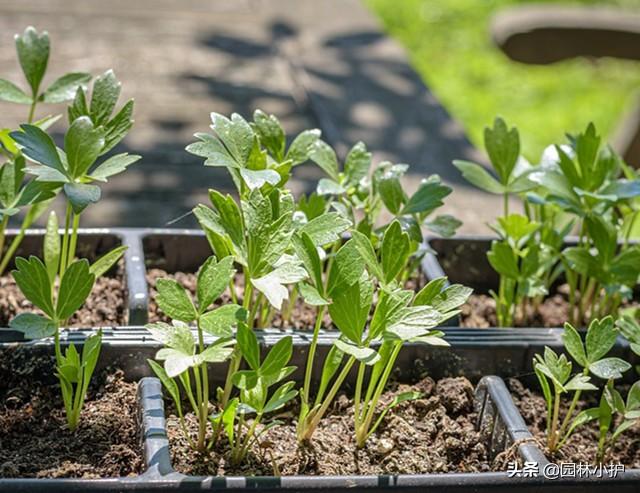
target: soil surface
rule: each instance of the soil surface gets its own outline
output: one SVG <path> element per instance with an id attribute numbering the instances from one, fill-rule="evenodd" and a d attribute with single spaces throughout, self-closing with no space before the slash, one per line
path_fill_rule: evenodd
<path id="1" fill-rule="evenodd" d="M 299 330 L 312 330 L 316 320 L 316 308 L 305 303 L 299 295 L 290 309 L 284 301 L 282 311 L 275 311 L 273 319 L 269 325 L 270 328 L 287 328 Z M 159 268 L 152 268 L 147 271 L 146 279 L 150 289 L 149 314 L 149 322 L 161 321 L 170 322 L 169 318 L 164 315 L 155 301 L 157 294 L 155 287 L 157 280 L 163 278 L 173 279 L 188 290 L 195 300 L 197 281 L 197 274 L 181 272 L 171 273 Z M 241 304 L 244 291 L 244 276 L 237 274 L 234 281 L 237 298 Z M 232 302 L 232 298 L 228 288 L 213 305 L 214 307 L 224 305 Z M 422 280 L 408 280 L 405 288 L 416 290 L 416 286 L 421 286 Z M 323 318 L 323 327 L 328 330 L 334 329 L 329 316 L 326 312 Z M 288 312 L 288 318 L 284 317 Z"/>
<path id="2" fill-rule="evenodd" d="M 535 309 L 531 306 L 528 307 L 525 318 L 520 314 L 514 318 L 514 326 L 533 327 L 562 327 L 569 318 L 570 306 L 567 298 L 561 294 L 556 294 L 547 298 Z M 466 304 L 461 307 L 461 326 L 471 328 L 485 328 L 498 326 L 495 301 L 490 295 L 472 294 Z"/>
<path id="3" fill-rule="evenodd" d="M 92 291 L 87 300 L 84 304 L 69 321 L 68 326 L 85 328 L 96 327 L 120 326 L 126 324 L 126 283 L 124 277 L 124 266 L 121 260 L 116 273 L 113 277 L 103 276 L 97 279 Z M 0 323 L 0 327 L 7 327 L 10 321 L 15 315 L 25 312 L 38 312 L 29 301 L 25 299 L 10 273 L 0 276 Z"/>
<path id="4" fill-rule="evenodd" d="M 363 449 L 357 449 L 354 438 L 352 401 L 343 394 L 338 397 L 329 413 L 321 422 L 310 444 L 298 445 L 296 441 L 296 410 L 291 408 L 276 417 L 284 423 L 267 431 L 253 447 L 243 465 L 234 466 L 227 462 L 228 446 L 223 439 L 210 455 L 200 455 L 192 453 L 175 414 L 170 415 L 167 422 L 173 464 L 176 470 L 189 475 L 207 474 L 214 475 L 230 474 L 239 475 L 300 475 L 410 474 L 460 472 L 485 472 L 493 469 L 485 439 L 475 426 L 477 416 L 473 407 L 473 385 L 464 378 L 448 378 L 435 382 L 428 377 L 413 385 L 400 384 L 384 394 L 380 403 L 387 403 L 397 394 L 411 390 L 422 392 L 423 396 L 419 399 L 402 403 L 389 412 Z M 189 414 L 186 418 L 191 433 L 195 436 L 197 428 L 194 414 Z"/>
<path id="5" fill-rule="evenodd" d="M 545 451 L 549 460 L 557 463 L 562 462 L 595 464 L 599 434 L 597 421 L 593 421 L 578 428 L 559 451 L 551 455 L 546 448 L 546 404 L 542 395 L 525 388 L 521 382 L 515 379 L 510 379 L 509 385 L 514 401 L 521 413 L 531 432 Z M 605 462 L 613 464 L 623 464 L 628 468 L 640 468 L 640 422 L 634 426 L 619 436 L 613 449 L 605 458 Z M 577 408 L 579 410 L 596 406 L 599 393 L 590 393 L 586 399 L 579 402 Z M 566 399 L 561 408 L 561 421 L 568 409 L 570 399 Z M 626 390 L 623 395 L 626 399 Z"/>
<path id="6" fill-rule="evenodd" d="M 138 429 L 136 384 L 125 381 L 120 370 L 110 369 L 95 373 L 82 413 L 79 428 L 73 433 L 68 430 L 58 381 L 54 374 L 54 357 L 39 355 L 36 359 L 21 347 L 16 350 L 7 350 L 0 354 L 0 478 L 34 477 L 39 478 L 86 478 L 119 477 L 139 474 L 143 468 L 143 460 Z"/>

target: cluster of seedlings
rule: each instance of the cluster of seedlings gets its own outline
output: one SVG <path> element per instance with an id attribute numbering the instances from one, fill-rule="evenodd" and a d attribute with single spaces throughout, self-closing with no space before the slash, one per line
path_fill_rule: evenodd
<path id="1" fill-rule="evenodd" d="M 375 165 L 364 143 L 355 144 L 342 164 L 317 130 L 304 131 L 289 142 L 277 118 L 258 110 L 251 120 L 212 113 L 212 133 L 200 133 L 186 151 L 206 159 L 205 166 L 226 167 L 237 190 L 235 196 L 210 189 L 209 202 L 192 209 L 211 247 L 211 256 L 199 267 L 194 295 L 174 279 L 158 279 L 156 304 L 170 321 L 147 324 L 148 333 L 163 346 L 149 364 L 171 398 L 186 443 L 200 455 L 222 450 L 231 465 L 241 465 L 269 432 L 283 424 L 278 417 L 287 409 L 299 447 L 311 444 L 322 420 L 338 405 L 338 397 L 347 393 L 353 406 L 352 439 L 358 449 L 364 448 L 393 408 L 424 396 L 417 390 L 397 391 L 391 400 L 384 400 L 400 352 L 409 344 L 448 345 L 438 327 L 458 314 L 472 291 L 439 277 L 415 289 L 407 287 L 418 277 L 420 263 L 425 253 L 424 228 L 442 236 L 453 236 L 460 222 L 451 216 L 434 214 L 451 190 L 435 175 L 422 180 L 414 194 L 407 194 L 401 182 L 408 165 L 383 162 Z M 597 419 L 600 435 L 595 463 L 604 461 L 620 435 L 640 420 L 640 381 L 628 389 L 625 400 L 613 383 L 632 367 L 622 359 L 608 356 L 619 333 L 626 335 L 634 351 L 640 354 L 640 326 L 631 313 L 621 316 L 640 275 L 640 246 L 630 243 L 636 220 L 640 182 L 609 147 L 602 147 L 592 124 L 567 144 L 547 149 L 540 165 L 532 166 L 520 156 L 519 134 L 498 118 L 484 138 L 496 179 L 477 163 L 455 162 L 469 182 L 504 197 L 504 213 L 493 228 L 498 235 L 487 256 L 501 280 L 494 295 L 499 325 L 525 324 L 528 311 L 539 305 L 561 276 L 569 286 L 571 311 L 564 335 L 566 351 L 576 363 L 548 349 L 532 362 L 547 404 L 547 448 L 552 454 L 560 450 L 579 427 Z M 95 281 L 119 261 L 125 250 L 119 246 L 92 263 L 77 256 L 78 229 L 83 211 L 100 200 L 100 183 L 129 168 L 140 156 L 121 154 L 106 156 L 126 135 L 132 124 L 133 101 L 116 110 L 121 87 L 111 70 L 96 78 L 89 92 L 90 74 L 70 73 L 41 89 L 49 55 L 49 37 L 29 27 L 15 42 L 29 91 L 0 78 L 0 99 L 26 105 L 27 120 L 18 130 L 0 130 L 0 148 L 4 161 L 0 169 L 0 273 L 13 261 L 15 282 L 39 313 L 20 313 L 9 325 L 29 339 L 55 338 L 55 374 L 59 380 L 69 430 L 76 430 L 101 348 L 101 332 L 88 338 L 80 352 L 72 345 L 61 349 L 60 330 L 88 298 Z M 284 336 L 263 355 L 256 334 L 278 315 L 286 321 L 296 303 L 310 305 L 316 314 L 304 368 L 292 367 L 293 339 Z M 42 257 L 13 258 L 27 228 L 43 214 L 58 195 L 66 202 L 62 229 L 54 212 L 48 217 Z M 325 173 L 312 194 L 295 199 L 287 185 L 294 167 L 312 162 Z M 57 147 L 48 130 L 60 117 L 33 120 L 38 104 L 70 102 L 63 148 Z M 323 360 L 318 351 L 318 339 L 326 316 L 339 333 Z M 18 235 L 5 249 L 4 240 L 9 218 L 19 213 L 25 215 Z M 582 392 L 598 390 L 602 396 L 597 407 L 578 410 Z M 210 381 L 212 366 L 224 363 L 228 369 L 223 385 L 214 388 Z M 524 215 L 509 211 L 510 195 L 523 198 Z M 565 245 L 566 235 L 575 230 L 580 235 L 576 244 Z M 589 326 L 584 341 L 573 326 Z M 561 417 L 561 401 L 569 396 L 569 410 Z M 300 386 L 292 379 L 295 370 L 303 375 Z M 349 374 L 355 374 L 355 385 L 346 385 Z M 226 294 L 229 303 L 218 302 Z"/>
<path id="2" fill-rule="evenodd" d="M 485 145 L 495 177 L 479 164 L 459 160 L 454 163 L 470 183 L 488 192 L 504 196 L 504 212 L 492 227 L 498 236 L 487 254 L 489 262 L 500 278 L 498 291 L 491 293 L 495 300 L 497 324 L 504 327 L 526 326 L 546 296 L 550 295 L 561 278 L 568 286 L 569 307 L 568 322 L 585 328 L 591 319 L 612 315 L 617 318 L 622 307 L 630 301 L 640 273 L 640 246 L 629 241 L 637 234 L 637 218 L 639 211 L 640 183 L 635 174 L 610 147 L 602 144 L 594 126 L 590 124 L 582 134 L 568 136 L 568 144 L 549 146 L 544 152 L 539 164 L 532 165 L 520 155 L 520 141 L 518 131 L 497 118 L 493 127 L 485 129 Z M 511 196 L 519 197 L 523 205 L 523 213 L 515 213 L 509 209 Z M 577 242 L 568 242 L 567 235 L 577 233 Z"/>

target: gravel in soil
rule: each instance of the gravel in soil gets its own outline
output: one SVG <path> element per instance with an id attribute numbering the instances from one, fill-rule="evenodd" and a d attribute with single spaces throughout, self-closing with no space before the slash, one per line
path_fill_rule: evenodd
<path id="1" fill-rule="evenodd" d="M 68 430 L 58 381 L 53 372 L 54 357 L 40 355 L 34 358 L 32 352 L 7 349 L 0 356 L 0 478 L 101 478 L 131 476 L 141 473 L 143 464 L 138 427 L 138 413 L 135 383 L 126 382 L 120 370 L 110 369 L 95 373 L 77 430 L 72 432 Z"/>
<path id="2" fill-rule="evenodd" d="M 484 472 L 494 469 L 486 444 L 488 439 L 474 427 L 477 417 L 473 405 L 474 388 L 466 378 L 446 378 L 436 382 L 427 376 L 414 385 L 397 384 L 383 395 L 380 403 L 387 403 L 400 393 L 412 390 L 422 392 L 423 396 L 419 399 L 402 403 L 389 412 L 378 429 L 369 439 L 363 449 L 356 448 L 353 427 L 353 402 L 343 394 L 337 398 L 330 412 L 321 422 L 310 444 L 298 445 L 296 441 L 296 412 L 293 408 L 276 417 L 284 423 L 267 431 L 252 448 L 244 464 L 236 467 L 227 462 L 228 446 L 224 441 L 208 455 L 193 454 L 174 413 L 168 417 L 168 429 L 172 459 L 175 470 L 190 475 L 292 475 L 296 474 L 315 475 L 414 474 L 459 472 Z M 196 435 L 197 425 L 193 414 L 187 414 L 186 421 L 192 435 Z"/>
<path id="3" fill-rule="evenodd" d="M 156 302 L 157 291 L 155 287 L 158 279 L 165 278 L 173 279 L 188 290 L 193 297 L 195 297 L 197 282 L 197 275 L 193 273 L 177 272 L 172 274 L 160 268 L 149 268 L 146 276 L 150 291 L 149 312 L 149 321 L 153 323 L 160 321 L 171 322 L 161 311 Z M 299 330 L 312 330 L 316 320 L 316 308 L 307 304 L 299 296 L 290 309 L 285 301 L 282 311 L 276 311 L 273 319 L 269 325 L 270 328 L 287 328 Z M 244 276 L 236 275 L 234 282 L 237 298 L 241 304 L 244 290 Z M 213 305 L 215 307 L 224 305 L 232 302 L 232 298 L 228 288 Z M 329 315 L 325 313 L 322 326 L 326 329 L 333 329 Z M 406 289 L 415 289 L 418 284 L 417 280 L 408 280 Z M 285 319 L 282 315 L 290 310 L 289 316 Z"/>
<path id="4" fill-rule="evenodd" d="M 67 325 L 71 327 L 80 327 L 84 328 L 95 327 L 121 326 L 126 324 L 126 284 L 124 280 L 124 266 L 121 260 L 116 273 L 113 277 L 103 276 L 97 279 L 92 291 L 84 305 L 74 314 Z M 21 312 L 38 312 L 29 301 L 25 298 L 16 284 L 11 274 L 7 274 L 0 276 L 0 323 L 0 327 L 7 327 L 11 319 Z"/>
<path id="5" fill-rule="evenodd" d="M 539 394 L 527 388 L 518 379 L 510 379 L 508 384 L 515 403 L 534 437 L 545 451 L 548 459 L 556 463 L 565 462 L 593 464 L 595 461 L 599 436 L 598 426 L 596 420 L 578 428 L 559 451 L 551 455 L 546 448 L 546 404 L 544 398 Z M 619 436 L 611 453 L 605 458 L 606 463 L 617 464 L 623 464 L 628 468 L 640 468 L 640 422 Z M 576 409 L 580 410 L 597 405 L 598 393 L 589 393 L 587 399 L 579 402 Z M 569 399 L 565 399 L 561 408 L 561 421 L 567 412 L 569 404 Z"/>

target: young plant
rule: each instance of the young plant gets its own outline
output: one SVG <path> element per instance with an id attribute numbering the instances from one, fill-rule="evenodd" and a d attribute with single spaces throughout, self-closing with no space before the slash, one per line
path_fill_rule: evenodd
<path id="1" fill-rule="evenodd" d="M 471 290 L 458 285 L 446 287 L 446 278 L 433 280 L 418 293 L 400 288 L 397 279 L 410 252 L 408 234 L 402 231 L 399 223 L 395 220 L 387 229 L 383 238 L 382 254 L 379 259 L 368 237 L 354 230 L 353 237 L 338 252 L 328 280 L 327 294 L 330 299 L 329 310 L 332 320 L 340 332 L 324 363 L 320 384 L 313 405 L 304 398 L 310 392 L 303 387 L 303 405 L 298 425 L 298 441 L 309 441 L 353 366 L 358 363 L 358 374 L 354 398 L 356 439 L 358 446 L 362 447 L 381 422 L 388 410 L 400 402 L 418 396 L 412 393 L 400 396 L 386 407 L 376 420 L 376 408 L 402 347 L 410 341 L 445 346 L 441 332 L 433 329 L 457 313 L 457 308 L 467 300 Z M 368 332 L 365 328 L 373 303 L 375 290 L 377 293 L 377 302 Z"/>
<path id="2" fill-rule="evenodd" d="M 67 202 L 60 265 L 60 275 L 62 276 L 75 257 L 80 216 L 87 206 L 100 200 L 101 188 L 94 182 L 106 182 L 108 178 L 125 170 L 130 165 L 139 160 L 140 156 L 124 153 L 113 156 L 96 165 L 97 160 L 123 138 L 130 127 L 131 100 L 113 119 L 109 119 L 119 98 L 120 84 L 110 70 L 95 81 L 90 108 L 86 105 L 83 88 L 79 88 L 74 102 L 69 111 L 69 116 L 73 119 L 64 137 L 64 150 L 57 147 L 51 137 L 37 125 L 23 124 L 20 131 L 11 132 L 10 136 L 20 146 L 22 154 L 35 163 L 25 168 L 28 173 L 35 175 L 36 181 L 55 187 L 62 187 Z"/>
<path id="3" fill-rule="evenodd" d="M 211 113 L 213 135 L 204 133 L 194 134 L 198 141 L 187 146 L 186 150 L 195 155 L 206 158 L 205 166 L 224 167 L 230 173 L 241 199 L 247 199 L 254 190 L 260 190 L 267 196 L 275 188 L 283 189 L 290 176 L 291 169 L 307 161 L 311 150 L 320 137 L 320 131 L 316 129 L 307 130 L 299 134 L 286 150 L 286 134 L 275 115 L 268 115 L 257 109 L 254 114 L 254 121 L 249 123 L 241 116 L 235 113 L 229 118 L 217 113 Z"/>
<path id="4" fill-rule="evenodd" d="M 26 229 L 46 211 L 51 199 L 57 194 L 57 187 L 31 179 L 25 180 L 25 160 L 20 148 L 10 136 L 11 130 L 3 127 L 0 131 L 0 155 L 7 160 L 0 165 L 0 275 L 4 272 L 24 237 Z M 23 34 L 15 36 L 16 52 L 29 89 L 25 91 L 8 80 L 0 79 L 0 101 L 21 104 L 29 107 L 27 122 L 45 130 L 58 120 L 59 116 L 49 116 L 34 123 L 36 108 L 39 103 L 52 104 L 72 100 L 77 90 L 89 82 L 91 75 L 84 73 L 68 73 L 57 79 L 42 92 L 41 87 L 47 68 L 50 49 L 50 42 L 47 32 L 38 33 L 33 27 L 27 27 Z M 6 231 L 10 218 L 27 209 L 18 234 L 4 252 Z"/>
<path id="5" fill-rule="evenodd" d="M 80 355 L 72 343 L 63 354 L 60 343 L 60 328 L 84 303 L 92 290 L 95 280 L 106 272 L 120 259 L 126 247 L 119 247 L 107 253 L 91 265 L 86 259 L 77 260 L 70 264 L 62 276 L 58 276 L 58 268 L 62 259 L 61 245 L 56 215 L 52 212 L 49 217 L 44 243 L 44 262 L 33 255 L 28 260 L 21 257 L 16 258 L 16 269 L 12 273 L 16 283 L 24 295 L 43 314 L 27 313 L 19 314 L 9 323 L 12 329 L 22 332 L 26 339 L 40 339 L 54 336 L 56 372 L 60 382 L 68 426 L 72 432 L 77 428 L 90 381 L 100 353 L 102 334 L 100 330 L 87 338 Z"/>
<path id="6" fill-rule="evenodd" d="M 393 219 L 399 221 L 404 231 L 408 232 L 412 241 L 410 260 L 401 275 L 406 280 L 415 272 L 426 250 L 421 248 L 423 240 L 422 229 L 424 227 L 437 234 L 448 237 L 453 235 L 462 222 L 449 215 L 439 215 L 432 218 L 433 212 L 443 204 L 442 200 L 451 193 L 452 189 L 442 184 L 439 175 L 433 175 L 421 181 L 415 193 L 409 197 L 401 182 L 409 168 L 407 164 L 395 164 L 385 161 L 372 167 L 372 155 L 361 141 L 354 145 L 347 155 L 341 172 L 336 154 L 330 146 L 322 141 L 318 141 L 309 157 L 327 173 L 328 177 L 319 180 L 315 193 L 302 203 L 300 209 L 306 216 L 319 214 L 322 206 L 324 211 L 334 210 L 354 224 L 358 231 L 370 237 L 375 249 L 379 248 L 383 232 Z M 379 224 L 383 208 L 392 219 L 386 224 Z M 333 253 L 340 244 L 335 244 Z"/>
<path id="7" fill-rule="evenodd" d="M 256 335 L 246 324 L 242 323 L 238 325 L 237 342 L 240 352 L 249 366 L 248 370 L 239 371 L 232 376 L 233 382 L 240 392 L 239 397 L 232 398 L 221 412 L 211 417 L 214 428 L 222 427 L 230 445 L 230 462 L 236 465 L 244 461 L 252 445 L 257 442 L 264 433 L 281 422 L 275 420 L 263 425 L 263 417 L 281 408 L 297 396 L 297 390 L 293 390 L 295 384 L 292 380 L 281 384 L 296 368 L 287 365 L 292 355 L 292 338 L 288 336 L 281 339 L 275 344 L 261 363 L 260 358 L 260 349 Z M 279 383 L 279 387 L 271 393 L 270 388 Z M 248 416 L 254 416 L 251 421 Z"/>
<path id="8" fill-rule="evenodd" d="M 209 418 L 209 401 L 210 393 L 208 371 L 208 364 L 222 362 L 228 359 L 234 351 L 233 327 L 246 318 L 246 311 L 237 304 L 228 304 L 210 310 L 212 305 L 226 289 L 235 272 L 232 256 L 219 260 L 211 256 L 202 266 L 198 272 L 196 296 L 198 301 L 195 305 L 185 288 L 172 279 L 159 279 L 157 285 L 158 295 L 156 300 L 160 309 L 173 319 L 173 325 L 161 322 L 146 325 L 153 338 L 166 346 L 156 354 L 156 359 L 164 362 L 163 366 L 152 360 L 148 360 L 150 365 L 174 401 L 183 431 L 193 449 L 203 453 L 212 445 L 213 441 L 207 442 L 207 430 Z M 185 423 L 183 411 L 180 385 L 185 393 L 198 420 L 198 431 L 196 441 L 192 440 Z M 204 339 L 205 334 L 216 336 L 215 342 L 207 346 Z M 195 322 L 196 332 L 195 338 L 188 325 Z"/>
<path id="9" fill-rule="evenodd" d="M 547 448 L 552 454 L 561 448 L 576 428 L 589 421 L 589 415 L 583 413 L 575 414 L 576 406 L 583 391 L 599 389 L 591 381 L 590 373 L 605 380 L 621 378 L 623 373 L 631 367 L 627 362 L 615 357 L 605 357 L 616 342 L 617 334 L 612 317 L 607 317 L 601 320 L 593 320 L 589 326 L 584 343 L 579 334 L 573 326 L 567 323 L 563 337 L 565 349 L 582 369 L 579 373 L 572 375 L 573 364 L 564 354 L 558 355 L 546 346 L 543 356 L 535 355 L 533 366 L 541 386 L 547 406 Z M 573 393 L 569 408 L 561 423 L 560 406 L 563 395 Z"/>
<path id="10" fill-rule="evenodd" d="M 570 139 L 570 146 L 555 146 L 557 158 L 531 175 L 531 180 L 539 184 L 545 191 L 545 200 L 555 205 L 576 218 L 579 234 L 578 246 L 566 248 L 563 252 L 566 278 L 569 284 L 572 309 L 570 320 L 577 324 L 583 324 L 588 318 L 611 314 L 615 315 L 623 299 L 628 296 L 638 277 L 637 263 L 640 259 L 638 247 L 619 248 L 617 242 L 622 236 L 626 221 L 620 214 L 624 207 L 640 195 L 640 181 L 622 178 L 622 161 L 609 146 L 601 146 L 601 141 L 592 123 L 584 132 Z"/>
<path id="11" fill-rule="evenodd" d="M 598 420 L 599 434 L 597 453 L 595 463 L 602 464 L 610 451 L 614 448 L 616 442 L 620 435 L 640 421 L 640 381 L 635 383 L 628 392 L 626 402 L 618 391 L 613 387 L 613 380 L 609 380 L 602 394 L 598 407 L 590 408 L 581 412 L 576 419 L 584 423 L 594 420 Z M 617 416 L 621 417 L 615 425 Z"/>

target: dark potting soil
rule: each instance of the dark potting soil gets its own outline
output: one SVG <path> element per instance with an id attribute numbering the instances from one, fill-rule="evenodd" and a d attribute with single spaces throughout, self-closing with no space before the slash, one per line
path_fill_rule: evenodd
<path id="1" fill-rule="evenodd" d="M 567 462 L 589 464 L 595 464 L 599 434 L 597 421 L 593 421 L 578 428 L 567 441 L 563 447 L 553 455 L 546 450 L 546 404 L 544 398 L 538 393 L 526 388 L 518 379 L 510 379 L 508 384 L 515 403 L 522 415 L 531 432 L 546 453 L 548 459 L 554 462 Z M 634 426 L 619 436 L 613 449 L 605 459 L 608 464 L 623 464 L 628 468 L 640 468 L 640 422 Z M 577 408 L 579 410 L 596 406 L 599 393 L 585 393 L 586 398 L 578 403 Z M 566 398 L 561 407 L 561 421 L 569 407 L 570 400 Z"/>
<path id="2" fill-rule="evenodd" d="M 17 348 L 4 350 L 0 355 L 0 478 L 34 477 L 39 478 L 95 478 L 120 477 L 139 474 L 144 467 L 138 428 L 136 384 L 124 381 L 122 371 L 113 369 L 95 372 L 77 430 L 73 433 L 68 430 L 58 381 L 53 372 L 54 357 L 38 355 L 35 359 L 32 353 Z"/>
<path id="3" fill-rule="evenodd" d="M 124 279 L 124 265 L 121 260 L 114 277 L 103 276 L 97 279 L 92 291 L 87 300 L 84 304 L 69 321 L 68 326 L 85 328 L 96 327 L 120 326 L 126 324 L 126 283 Z M 7 327 L 11 319 L 19 313 L 37 311 L 30 302 L 25 299 L 10 273 L 0 276 L 0 321 L 0 327 Z"/>
<path id="4" fill-rule="evenodd" d="M 190 475 L 325 475 L 412 474 L 459 472 L 483 472 L 492 470 L 495 466 L 490 459 L 486 439 L 475 427 L 477 416 L 473 409 L 473 385 L 466 378 L 446 378 L 436 382 L 427 376 L 414 385 L 398 384 L 384 394 L 380 402 L 389 402 L 397 394 L 414 389 L 425 394 L 419 399 L 402 403 L 390 411 L 362 450 L 356 447 L 353 428 L 353 402 L 343 394 L 338 397 L 329 413 L 321 422 L 310 444 L 298 445 L 296 438 L 296 410 L 284 410 L 277 418 L 284 423 L 267 431 L 251 449 L 244 464 L 235 467 L 228 462 L 228 444 L 221 438 L 220 446 L 207 455 L 194 454 L 189 447 L 175 414 L 170 415 L 167 422 L 172 460 L 175 470 Z M 187 425 L 194 437 L 197 430 L 195 415 L 187 414 Z"/>
<path id="5" fill-rule="evenodd" d="M 157 291 L 155 288 L 157 280 L 163 278 L 169 278 L 175 280 L 184 287 L 195 297 L 197 282 L 197 275 L 193 273 L 178 272 L 174 273 L 169 273 L 164 270 L 156 268 L 152 268 L 147 271 L 147 281 L 150 290 L 149 313 L 149 322 L 166 321 L 170 321 L 159 308 L 156 302 Z M 283 302 L 283 310 L 275 312 L 274 317 L 268 327 L 275 328 L 289 328 L 299 330 L 312 330 L 316 321 L 316 308 L 307 304 L 299 296 L 295 301 L 287 319 L 283 318 L 283 314 L 288 312 L 287 301 Z M 241 304 L 244 289 L 244 277 L 237 274 L 234 280 L 237 298 Z M 212 306 L 220 306 L 233 302 L 228 288 Z M 406 289 L 416 289 L 423 281 L 410 279 L 406 284 Z M 323 320 L 323 328 L 328 329 L 333 328 L 329 317 L 326 311 Z"/>

